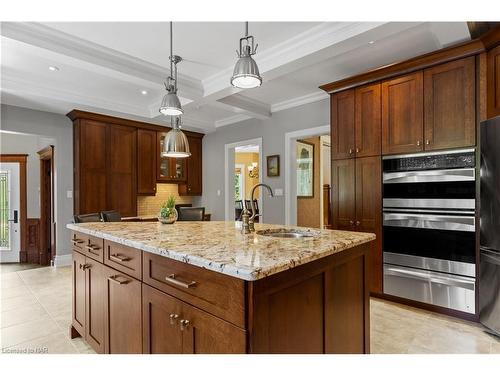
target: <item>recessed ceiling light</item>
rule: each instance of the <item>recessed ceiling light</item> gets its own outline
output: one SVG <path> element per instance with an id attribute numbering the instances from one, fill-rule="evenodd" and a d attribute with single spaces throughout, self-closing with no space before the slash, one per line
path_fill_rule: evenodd
<path id="1" fill-rule="evenodd" d="M 55 71 L 59 71 L 59 68 L 56 66 L 49 66 L 49 70 L 55 72 Z"/>
<path id="2" fill-rule="evenodd" d="M 369 41 L 369 44 L 374 44 L 376 42 L 372 40 L 373 41 Z"/>
<path id="3" fill-rule="evenodd" d="M 147 95 L 148 93 L 148 91 L 146 90 L 141 90 L 141 94 L 143 95 Z"/>

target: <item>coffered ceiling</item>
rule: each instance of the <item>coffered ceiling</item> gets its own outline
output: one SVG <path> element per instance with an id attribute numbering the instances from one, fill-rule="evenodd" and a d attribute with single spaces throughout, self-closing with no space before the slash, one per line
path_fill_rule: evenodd
<path id="1" fill-rule="evenodd" d="M 206 132 L 250 118 L 266 119 L 281 110 L 323 99 L 327 97 L 317 86 L 380 66 L 435 50 L 470 38 L 466 23 L 421 23 L 327 22 L 323 23 L 299 22 L 250 22 L 250 32 L 259 44 L 255 57 L 263 78 L 263 85 L 259 88 L 243 90 L 233 88 L 229 81 L 235 61 L 238 42 L 243 33 L 243 23 L 223 22 L 174 22 L 174 53 L 186 59 L 179 64 L 179 94 L 185 110 L 184 128 Z M 168 74 L 169 37 L 168 23 L 119 22 L 45 23 L 8 23 L 1 24 L 1 97 L 2 103 L 65 114 L 75 108 L 162 124 L 170 122 L 157 111 L 164 91 L 163 82 Z M 57 67 L 56 71 L 49 70 L 50 66 Z"/>

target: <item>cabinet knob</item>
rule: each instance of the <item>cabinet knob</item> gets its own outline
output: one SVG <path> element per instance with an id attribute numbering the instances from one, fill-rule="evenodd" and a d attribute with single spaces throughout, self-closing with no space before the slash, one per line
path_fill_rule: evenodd
<path id="1" fill-rule="evenodd" d="M 356 221 L 356 226 L 359 226 L 361 224 L 360 221 Z"/>
<path id="2" fill-rule="evenodd" d="M 421 145 L 421 141 L 417 141 L 417 146 L 420 146 Z"/>
<path id="3" fill-rule="evenodd" d="M 356 148 L 356 153 L 359 153 L 360 151 L 360 149 L 358 148 Z"/>
<path id="4" fill-rule="evenodd" d="M 189 320 L 183 319 L 180 322 L 180 327 L 181 331 L 183 331 L 189 326 L 190 322 Z"/>
<path id="5" fill-rule="evenodd" d="M 431 144 L 430 143 L 430 140 L 426 140 L 425 143 L 427 145 Z"/>
<path id="6" fill-rule="evenodd" d="M 353 149 L 351 147 L 349 150 L 349 154 L 352 154 L 353 153 Z"/>
<path id="7" fill-rule="evenodd" d="M 173 313 L 169 315 L 170 324 L 173 325 L 175 325 L 176 321 L 179 317 L 179 316 L 180 315 L 176 314 Z"/>
<path id="8" fill-rule="evenodd" d="M 354 221 L 352 220 L 349 221 L 349 222 L 352 227 L 354 225 Z"/>

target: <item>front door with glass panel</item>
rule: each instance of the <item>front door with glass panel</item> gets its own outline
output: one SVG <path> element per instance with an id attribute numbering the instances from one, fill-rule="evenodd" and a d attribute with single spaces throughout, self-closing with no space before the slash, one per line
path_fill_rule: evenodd
<path id="1" fill-rule="evenodd" d="M 19 262 L 20 258 L 20 188 L 19 167 L 19 163 L 0 163 L 0 262 L 4 263 Z"/>

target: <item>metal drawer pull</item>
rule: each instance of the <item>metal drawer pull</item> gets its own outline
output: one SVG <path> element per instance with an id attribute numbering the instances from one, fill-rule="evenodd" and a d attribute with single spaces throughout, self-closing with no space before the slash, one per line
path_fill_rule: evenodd
<path id="1" fill-rule="evenodd" d="M 131 259 L 128 257 L 123 255 L 116 253 L 118 254 L 112 254 L 108 257 L 112 260 L 120 262 L 128 261 Z"/>
<path id="2" fill-rule="evenodd" d="M 86 245 L 86 249 L 91 253 L 95 255 L 100 255 L 99 253 L 100 247 L 96 246 L 91 244 L 92 245 Z"/>
<path id="3" fill-rule="evenodd" d="M 74 244 L 72 245 L 76 245 L 79 244 L 84 243 L 84 240 L 77 239 L 73 239 L 70 241 Z"/>
<path id="4" fill-rule="evenodd" d="M 91 266 L 90 264 L 81 264 L 80 263 L 79 268 L 85 270 L 92 267 Z"/>
<path id="5" fill-rule="evenodd" d="M 183 319 L 180 322 L 180 327 L 181 331 L 183 331 L 189 326 L 190 322 L 189 320 Z"/>
<path id="6" fill-rule="evenodd" d="M 195 287 L 196 283 L 195 281 L 187 282 L 182 281 L 178 279 L 176 279 L 176 275 L 175 274 L 171 274 L 165 278 L 166 281 L 174 285 L 179 286 L 185 288 Z"/>
<path id="7" fill-rule="evenodd" d="M 108 277 L 108 280 L 118 284 L 120 285 L 125 284 L 126 284 L 131 281 L 125 278 L 123 279 L 125 280 L 118 280 L 117 278 L 121 276 L 122 275 L 113 275 Z"/>
<path id="8" fill-rule="evenodd" d="M 180 317 L 178 316 L 180 315 L 176 314 L 173 313 L 169 315 L 170 323 L 171 325 L 175 325 L 176 320 Z"/>

